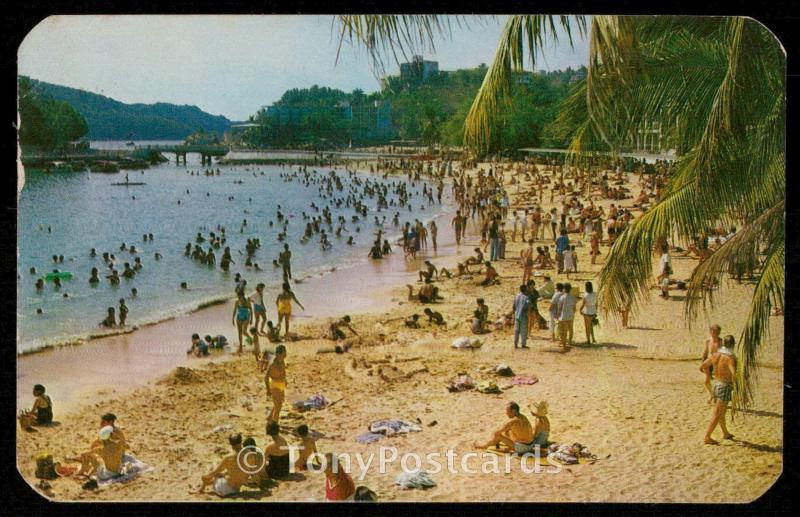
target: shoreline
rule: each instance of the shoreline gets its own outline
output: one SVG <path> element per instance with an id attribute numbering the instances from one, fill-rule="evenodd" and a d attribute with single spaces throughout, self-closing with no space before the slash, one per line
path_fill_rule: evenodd
<path id="1" fill-rule="evenodd" d="M 29 385 L 43 382 L 62 408 L 74 408 L 83 403 L 92 403 L 95 399 L 87 399 L 84 394 L 93 389 L 100 391 L 110 389 L 116 394 L 125 393 L 156 380 L 176 367 L 194 364 L 203 359 L 185 357 L 192 333 L 225 335 L 233 345 L 237 342 L 235 328 L 230 325 L 229 304 L 236 296 L 221 295 L 213 301 L 200 303 L 196 308 L 179 314 L 172 314 L 158 320 L 83 338 L 71 339 L 59 344 L 49 344 L 17 354 L 17 410 L 21 409 L 28 397 Z M 316 325 L 328 318 L 346 313 L 353 315 L 384 313 L 394 306 L 397 291 L 409 282 L 414 283 L 416 274 L 426 259 L 436 260 L 438 264 L 449 267 L 472 250 L 471 246 L 456 247 L 455 240 L 449 221 L 454 215 L 457 208 L 454 204 L 433 218 L 439 226 L 439 251 L 435 254 L 431 251 L 419 254 L 416 260 L 405 260 L 401 249 L 395 244 L 390 258 L 377 261 L 368 260 L 342 266 L 332 266 L 324 271 L 306 276 L 302 282 L 292 284 L 293 291 L 309 310 L 294 312 L 291 324 L 292 331 Z M 138 378 L 107 373 L 117 362 L 136 363 Z M 86 360 L 94 363 L 90 371 L 95 378 L 65 381 L 76 370 L 80 370 Z M 135 357 L 131 349 L 152 353 L 149 358 L 155 361 Z M 183 330 L 188 326 L 198 327 L 203 321 L 211 330 Z M 214 362 L 236 357 L 226 354 L 209 358 Z M 319 297 L 312 292 L 337 292 L 338 296 Z M 276 321 L 274 307 L 268 306 L 268 319 Z M 473 223 L 468 226 L 468 236 L 474 236 L 476 230 Z M 152 340 L 161 338 L 163 345 L 155 345 Z M 273 295 L 265 289 L 265 299 Z M 182 331 L 179 338 L 174 335 Z"/>

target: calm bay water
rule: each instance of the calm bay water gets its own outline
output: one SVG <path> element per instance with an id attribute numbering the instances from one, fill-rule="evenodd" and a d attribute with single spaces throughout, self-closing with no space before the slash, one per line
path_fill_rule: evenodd
<path id="1" fill-rule="evenodd" d="M 144 186 L 114 186 L 110 183 L 124 181 L 125 171 L 117 174 L 79 173 L 46 175 L 28 170 L 18 206 L 18 352 L 97 333 L 108 306 L 118 307 L 118 299 L 125 298 L 130 310 L 128 324 L 149 323 L 196 308 L 199 304 L 232 294 L 235 273 L 241 272 L 251 289 L 260 281 L 272 288 L 268 299 L 273 298 L 282 276 L 272 263 L 284 245 L 276 239 L 280 229 L 276 216 L 278 204 L 289 222 L 287 242 L 293 251 L 293 274 L 301 278 L 365 261 L 373 236 L 375 215 L 387 217 L 385 232 L 390 236 L 400 232 L 390 224 L 396 208 L 376 212 L 376 199 L 363 198 L 370 210 L 358 233 L 350 220 L 354 210 L 330 204 L 334 221 L 342 214 L 350 231 L 338 239 L 329 231 L 333 249 L 323 252 L 316 236 L 303 246 L 299 241 L 306 223 L 300 214 L 321 215 L 308 207 L 313 202 L 321 208 L 331 202 L 320 197 L 317 184 L 306 187 L 299 181 L 285 182 L 278 175 L 290 169 L 270 166 L 220 167 L 221 176 L 190 175 L 187 171 L 202 171 L 198 156 L 190 155 L 188 166 L 167 163 L 143 171 L 128 171 L 130 181 L 146 182 Z M 187 241 L 193 244 L 196 233 L 214 231 L 219 223 L 224 226 L 234 262 L 229 273 L 197 263 L 182 253 Z M 101 256 L 105 250 L 116 255 L 118 270 L 139 255 L 144 269 L 133 279 L 123 279 L 114 287 L 103 277 L 108 270 Z M 414 213 L 400 209 L 400 222 L 416 218 L 427 220 L 443 212 L 449 201 L 447 188 L 444 203 L 420 210 L 421 197 L 413 197 Z M 55 268 L 75 275 L 57 291 L 49 281 L 41 292 L 35 289 L 36 279 Z M 244 267 L 244 249 L 247 238 L 259 238 L 262 244 L 254 259 L 264 270 L 260 272 Z M 92 266 L 99 268 L 102 281 L 93 288 L 88 282 Z M 366 172 L 358 175 L 389 184 L 404 180 L 400 178 L 381 179 Z M 119 249 L 122 242 L 137 246 L 137 256 Z M 64 264 L 53 264 L 52 255 L 64 255 Z M 417 182 L 410 192 L 422 192 L 422 182 Z M 344 244 L 349 235 L 354 235 L 355 246 Z M 153 242 L 142 240 L 146 232 L 154 235 Z M 178 288 L 182 281 L 189 283 L 189 291 Z M 130 297 L 132 287 L 138 288 L 138 297 Z M 92 259 L 89 249 L 96 248 L 98 256 Z M 156 252 L 164 256 L 159 262 L 153 258 Z M 31 266 L 37 268 L 36 276 L 29 273 Z M 219 263 L 222 250 L 214 250 Z M 240 233 L 243 218 L 249 222 Z M 321 176 L 331 169 L 318 168 Z M 337 172 L 343 179 L 346 173 L 341 169 Z"/>

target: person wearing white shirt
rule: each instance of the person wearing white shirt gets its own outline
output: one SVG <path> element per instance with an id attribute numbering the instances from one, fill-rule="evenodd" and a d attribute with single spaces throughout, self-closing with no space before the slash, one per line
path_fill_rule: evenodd
<path id="1" fill-rule="evenodd" d="M 558 321 L 559 333 L 562 348 L 562 352 L 566 352 L 573 339 L 573 325 L 575 312 L 577 301 L 575 297 L 571 292 L 571 285 L 567 282 L 563 287 L 563 293 L 559 299 L 557 312 L 556 316 Z"/>
<path id="2" fill-rule="evenodd" d="M 551 303 L 549 312 L 550 320 L 551 340 L 556 342 L 556 334 L 558 318 L 557 318 L 559 302 L 563 293 L 563 284 L 557 283 L 555 287 L 556 290 L 551 299 Z"/>
<path id="3" fill-rule="evenodd" d="M 586 344 L 596 344 L 596 339 L 593 332 L 594 324 L 593 323 L 597 313 L 597 295 L 593 291 L 593 286 L 591 282 L 586 282 L 585 287 L 586 292 L 581 303 L 580 311 L 583 316 L 586 339 Z"/>

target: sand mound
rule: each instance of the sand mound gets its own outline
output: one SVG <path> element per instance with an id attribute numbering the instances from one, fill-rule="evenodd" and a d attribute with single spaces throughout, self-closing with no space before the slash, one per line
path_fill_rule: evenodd
<path id="1" fill-rule="evenodd" d="M 198 384 L 204 381 L 203 380 L 202 376 L 194 369 L 183 367 L 177 367 L 170 375 L 158 382 L 160 384 L 173 385 L 181 385 Z"/>

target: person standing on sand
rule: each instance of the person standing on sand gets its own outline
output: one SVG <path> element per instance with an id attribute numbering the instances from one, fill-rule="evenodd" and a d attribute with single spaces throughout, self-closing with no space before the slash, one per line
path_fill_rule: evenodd
<path id="1" fill-rule="evenodd" d="M 515 319 L 514 330 L 514 347 L 517 348 L 520 340 L 522 348 L 528 348 L 527 341 L 529 318 L 529 314 L 530 300 L 526 293 L 527 285 L 522 283 L 519 288 L 519 292 L 515 298 L 512 307 Z"/>
<path id="2" fill-rule="evenodd" d="M 234 305 L 234 308 L 232 316 L 232 322 L 237 329 L 239 342 L 238 354 L 241 354 L 243 349 L 243 336 L 248 336 L 247 329 L 252 323 L 253 318 L 250 301 L 245 298 L 244 291 L 240 290 L 237 295 L 237 299 Z"/>
<path id="3" fill-rule="evenodd" d="M 737 361 L 733 351 L 735 341 L 733 336 L 729 335 L 724 338 L 722 347 L 708 357 L 700 367 L 701 371 L 709 374 L 713 371 L 714 379 L 712 385 L 712 397 L 716 402 L 713 410 L 712 417 L 704 437 L 704 444 L 719 444 L 710 437 L 718 424 L 721 428 L 724 439 L 732 439 L 733 435 L 728 431 L 725 421 L 725 416 L 728 404 L 732 399 L 734 377 L 736 373 Z"/>
<path id="4" fill-rule="evenodd" d="M 558 306 L 563 292 L 564 286 L 560 283 L 556 283 L 555 288 L 555 293 L 552 295 L 549 312 L 550 316 L 551 341 L 556 341 L 556 332 L 558 328 Z"/>
<path id="5" fill-rule="evenodd" d="M 573 324 L 576 305 L 577 301 L 571 293 L 571 285 L 568 283 L 563 286 L 563 293 L 558 302 L 557 317 L 562 350 L 564 353 L 573 342 Z"/>
<path id="6" fill-rule="evenodd" d="M 594 323 L 593 323 L 597 313 L 597 295 L 593 291 L 593 284 L 590 282 L 585 282 L 585 289 L 586 293 L 581 301 L 580 311 L 583 317 L 586 337 L 586 344 L 596 343 L 596 340 L 594 336 Z"/>
<path id="7" fill-rule="evenodd" d="M 256 292 L 252 295 L 250 299 L 253 305 L 253 310 L 255 318 L 254 327 L 252 328 L 257 328 L 259 333 L 264 334 L 264 326 L 267 319 L 265 303 L 263 297 L 263 292 L 265 287 L 265 283 L 258 283 L 256 287 Z M 260 329 L 259 326 L 259 321 L 260 323 Z"/>
<path id="8" fill-rule="evenodd" d="M 289 331 L 289 322 L 291 317 L 292 307 L 292 302 L 297 303 L 304 311 L 304 306 L 299 301 L 291 290 L 288 282 L 284 282 L 282 285 L 282 292 L 277 296 L 276 301 L 278 317 L 277 328 L 279 334 L 282 321 L 285 321 L 285 333 L 284 335 L 288 337 Z"/>
<path id="9" fill-rule="evenodd" d="M 431 237 L 433 249 L 435 253 L 437 250 L 437 235 L 438 229 L 436 223 L 432 220 L 429 224 L 429 229 Z"/>
<path id="10" fill-rule="evenodd" d="M 274 356 L 268 364 L 261 366 L 266 369 L 265 380 L 268 398 L 272 398 L 274 405 L 272 410 L 268 418 L 268 423 L 279 421 L 281 408 L 285 398 L 285 393 L 287 385 L 285 364 L 286 352 L 287 354 L 285 345 L 277 345 Z"/>
<path id="11" fill-rule="evenodd" d="M 569 249 L 569 239 L 565 228 L 561 228 L 560 235 L 555 241 L 556 258 L 557 266 L 557 273 L 562 273 L 564 269 L 564 258 L 563 254 L 565 250 Z"/>
<path id="12" fill-rule="evenodd" d="M 528 246 L 520 252 L 520 260 L 523 271 L 522 283 L 525 284 L 530 279 L 533 265 L 533 239 L 528 240 Z"/>
<path id="13" fill-rule="evenodd" d="M 717 352 L 722 344 L 720 336 L 721 332 L 721 327 L 717 324 L 712 324 L 709 329 L 709 336 L 705 342 L 701 363 L 705 363 L 709 356 Z M 713 368 L 710 368 L 706 373 L 704 384 L 709 396 L 708 403 L 710 404 L 713 400 L 713 395 L 711 387 L 711 381 L 713 373 Z"/>

